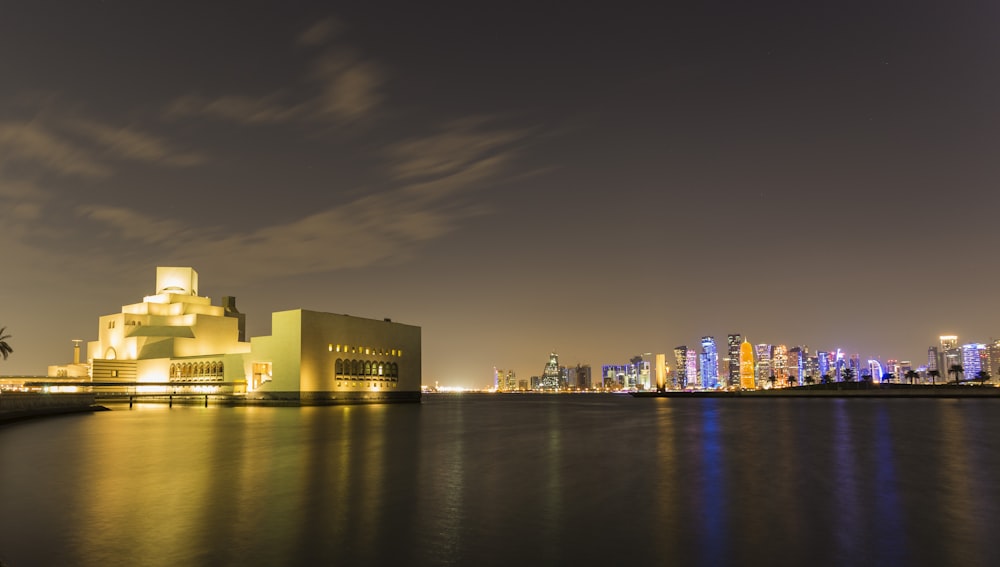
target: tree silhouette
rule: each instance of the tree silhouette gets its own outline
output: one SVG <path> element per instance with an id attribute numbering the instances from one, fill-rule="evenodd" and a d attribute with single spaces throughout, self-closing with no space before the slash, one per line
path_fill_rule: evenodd
<path id="1" fill-rule="evenodd" d="M 792 387 L 796 385 L 796 377 L 793 375 L 789 375 L 786 380 L 787 383 L 789 387 Z"/>
<path id="2" fill-rule="evenodd" d="M 0 327 L 0 353 L 5 361 L 13 351 L 6 339 L 12 338 L 12 336 L 6 333 L 6 327 Z"/>
<path id="3" fill-rule="evenodd" d="M 934 369 L 927 372 L 928 377 L 931 379 L 931 384 L 934 385 L 936 384 L 936 378 L 940 378 L 941 374 L 938 370 Z"/>
<path id="4" fill-rule="evenodd" d="M 964 374 L 964 367 L 960 364 L 954 364 L 949 367 L 948 374 L 954 374 L 955 378 L 955 384 L 959 384 L 960 380 L 959 376 Z"/>
<path id="5" fill-rule="evenodd" d="M 805 377 L 804 380 L 805 383 L 811 385 L 815 383 L 815 378 L 810 374 Z"/>
<path id="6" fill-rule="evenodd" d="M 894 378 L 895 380 L 895 375 L 892 373 L 883 373 L 881 380 L 883 382 L 890 382 L 890 384 Z"/>
<path id="7" fill-rule="evenodd" d="M 990 380 L 991 376 L 986 370 L 981 370 L 976 373 L 974 378 L 972 380 L 981 384 L 979 385 L 985 385 L 986 382 Z"/>
<path id="8" fill-rule="evenodd" d="M 852 382 L 854 379 L 854 370 L 848 367 L 843 369 L 841 375 L 843 381 L 848 382 Z"/>
<path id="9" fill-rule="evenodd" d="M 820 382 L 823 384 L 826 384 L 830 382 L 831 375 L 827 374 L 822 374 L 820 378 Z"/>
<path id="10" fill-rule="evenodd" d="M 773 388 L 776 382 L 777 378 L 774 374 L 772 374 L 768 376 L 767 381 L 770 385 Z"/>
<path id="11" fill-rule="evenodd" d="M 911 385 L 914 384 L 916 379 L 919 378 L 919 374 L 915 370 L 909 369 L 904 374 L 904 378 L 908 379 Z"/>

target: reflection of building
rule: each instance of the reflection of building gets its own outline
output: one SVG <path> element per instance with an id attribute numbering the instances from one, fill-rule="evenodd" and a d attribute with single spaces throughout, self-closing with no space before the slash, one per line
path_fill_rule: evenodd
<path id="1" fill-rule="evenodd" d="M 100 317 L 98 340 L 88 343 L 89 379 L 94 383 L 122 383 L 150 393 L 245 393 L 247 399 L 276 399 L 314 403 L 331 403 L 365 401 L 419 401 L 421 376 L 420 328 L 391 322 L 303 310 L 272 313 L 272 335 L 242 340 L 244 321 L 232 298 L 225 298 L 223 307 L 212 305 L 210 298 L 198 296 L 198 273 L 190 267 L 158 267 L 155 294 L 144 298 L 143 302 L 124 306 L 120 313 Z M 58 376 L 64 367 L 49 367 L 50 375 Z"/>

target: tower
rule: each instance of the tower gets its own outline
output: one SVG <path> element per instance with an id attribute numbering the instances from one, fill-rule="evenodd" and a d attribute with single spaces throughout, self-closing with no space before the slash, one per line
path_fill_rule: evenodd
<path id="1" fill-rule="evenodd" d="M 753 346 L 745 339 L 739 347 L 739 380 L 740 388 L 745 389 L 755 389 L 754 370 L 754 365 Z"/>

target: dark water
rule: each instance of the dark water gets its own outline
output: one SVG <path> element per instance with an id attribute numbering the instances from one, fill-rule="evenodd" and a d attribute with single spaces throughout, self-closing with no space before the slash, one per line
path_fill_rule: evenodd
<path id="1" fill-rule="evenodd" d="M 291 408 L 217 408 L 152 406 L 20 423 L 0 428 L 0 558 L 11 567 L 42 565 L 597 565 L 1000 565 L 1000 457 L 1000 402 L 992 400 L 671 400 L 589 396 L 428 396 L 422 405 Z"/>

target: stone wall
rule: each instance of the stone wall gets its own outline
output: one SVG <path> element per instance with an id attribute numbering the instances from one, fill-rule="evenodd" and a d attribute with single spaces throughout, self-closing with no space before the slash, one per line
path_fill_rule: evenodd
<path id="1" fill-rule="evenodd" d="M 0 422 L 35 416 L 83 411 L 89 411 L 94 403 L 94 395 L 90 393 L 55 393 L 51 394 L 39 393 L 3 392 L 0 396 Z"/>

